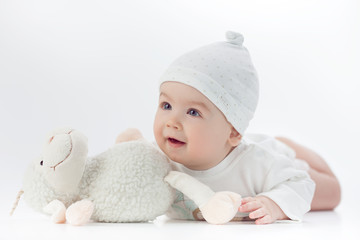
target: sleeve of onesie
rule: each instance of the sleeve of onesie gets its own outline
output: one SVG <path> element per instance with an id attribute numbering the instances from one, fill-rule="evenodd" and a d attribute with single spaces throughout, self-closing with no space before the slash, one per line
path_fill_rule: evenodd
<path id="1" fill-rule="evenodd" d="M 304 214 L 310 210 L 311 203 L 315 189 L 315 184 L 311 179 L 309 175 L 306 171 L 296 169 L 292 160 L 285 156 L 281 155 L 275 159 L 269 169 L 265 179 L 262 191 L 259 195 L 262 195 L 268 197 L 274 201 L 291 220 L 301 220 Z"/>

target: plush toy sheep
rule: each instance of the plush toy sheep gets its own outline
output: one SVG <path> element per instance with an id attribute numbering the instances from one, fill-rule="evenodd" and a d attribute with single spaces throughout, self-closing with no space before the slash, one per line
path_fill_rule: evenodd
<path id="1" fill-rule="evenodd" d="M 174 191 L 173 187 L 184 193 L 198 205 L 204 217 L 209 223 L 222 224 L 231 220 L 236 213 L 241 200 L 240 195 L 230 192 L 222 192 L 214 193 L 210 188 L 188 175 L 178 172 L 170 171 L 170 165 L 165 155 L 152 144 L 143 139 L 140 133 L 135 130 L 128 130 L 118 137 L 121 142 L 95 157 L 87 157 L 87 138 L 79 131 L 68 128 L 62 128 L 53 131 L 49 134 L 44 145 L 41 157 L 32 162 L 25 175 L 23 183 L 23 190 L 25 201 L 35 210 L 52 215 L 52 220 L 56 223 L 62 223 L 66 221 L 73 225 L 81 225 L 91 220 L 101 222 L 143 222 L 153 220 L 157 217 L 166 213 L 174 200 Z M 14 211 L 20 198 L 20 193 L 12 211 Z"/>

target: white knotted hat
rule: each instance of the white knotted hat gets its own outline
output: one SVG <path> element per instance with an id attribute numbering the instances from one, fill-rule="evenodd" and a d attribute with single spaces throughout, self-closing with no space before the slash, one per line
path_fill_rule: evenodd
<path id="1" fill-rule="evenodd" d="M 214 43 L 194 50 L 181 56 L 172 63 L 160 79 L 160 85 L 165 82 L 170 81 L 179 82 L 190 86 L 198 90 L 204 95 L 224 114 L 227 119 L 242 136 L 248 126 L 250 121 L 253 117 L 258 102 L 259 88 L 257 73 L 253 65 L 248 51 L 243 45 L 244 38 L 241 34 L 230 31 L 226 33 L 227 41 Z"/>

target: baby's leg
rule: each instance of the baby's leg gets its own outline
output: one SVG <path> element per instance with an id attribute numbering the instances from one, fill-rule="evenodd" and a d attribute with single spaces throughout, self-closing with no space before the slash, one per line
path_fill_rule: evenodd
<path id="1" fill-rule="evenodd" d="M 340 185 L 336 177 L 328 165 L 322 157 L 312 150 L 293 141 L 289 139 L 282 137 L 276 137 L 276 138 L 290 147 L 296 152 L 296 158 L 301 159 L 305 161 L 309 164 L 310 168 L 309 173 L 312 179 L 316 184 L 316 188 L 313 200 L 311 206 L 311 210 L 331 210 L 335 208 L 339 204 L 341 196 L 341 192 Z"/>

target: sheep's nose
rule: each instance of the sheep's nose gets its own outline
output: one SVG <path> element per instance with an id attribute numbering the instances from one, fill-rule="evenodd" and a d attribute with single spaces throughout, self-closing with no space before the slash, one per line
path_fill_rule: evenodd
<path id="1" fill-rule="evenodd" d="M 54 138 L 54 136 L 52 136 L 49 141 L 50 144 Z"/>

